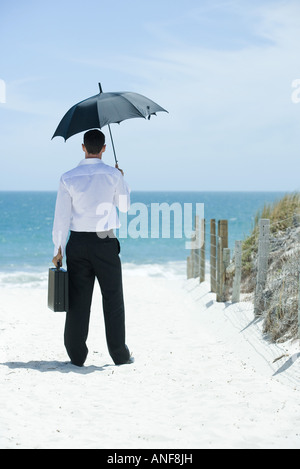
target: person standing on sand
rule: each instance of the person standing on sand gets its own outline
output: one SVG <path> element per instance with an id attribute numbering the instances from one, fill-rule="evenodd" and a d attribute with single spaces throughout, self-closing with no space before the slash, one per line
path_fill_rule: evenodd
<path id="1" fill-rule="evenodd" d="M 119 256 L 120 244 L 113 231 L 120 226 L 116 208 L 123 212 L 128 212 L 130 204 L 130 190 L 124 179 L 124 172 L 120 169 L 111 167 L 103 163 L 102 156 L 106 149 L 104 133 L 96 129 L 85 132 L 82 147 L 85 157 L 78 166 L 62 175 L 57 195 L 53 228 L 54 256 L 52 261 L 55 266 L 62 260 L 66 250 L 69 281 L 69 310 L 66 315 L 64 343 L 72 364 L 83 367 L 88 354 L 87 341 L 90 317 L 90 311 L 95 279 L 97 279 L 101 288 L 106 337 L 109 354 L 117 366 L 134 361 L 125 342 L 125 315 L 123 295 L 121 264 Z M 69 229 L 71 231 L 68 242 Z"/>

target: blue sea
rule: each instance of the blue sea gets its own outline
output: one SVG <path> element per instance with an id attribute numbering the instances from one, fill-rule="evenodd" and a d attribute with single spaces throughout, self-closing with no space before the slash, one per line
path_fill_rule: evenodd
<path id="1" fill-rule="evenodd" d="M 132 192 L 131 200 L 134 211 L 121 219 L 123 223 L 120 241 L 122 263 L 127 272 L 141 272 L 146 268 L 155 275 L 172 270 L 181 269 L 181 273 L 185 273 L 185 262 L 189 252 L 186 246 L 188 240 L 186 232 L 179 237 L 174 226 L 175 216 L 170 211 L 170 237 L 165 237 L 162 218 L 156 220 L 159 226 L 153 226 L 151 207 L 156 204 L 181 207 L 183 218 L 187 206 L 192 207 L 194 219 L 196 204 L 204 204 L 204 216 L 206 220 L 207 240 L 209 236 L 210 219 L 228 219 L 229 245 L 233 253 L 235 240 L 244 239 L 253 228 L 255 216 L 266 204 L 280 199 L 285 194 L 281 192 L 158 192 Z M 19 285 L 26 286 L 45 282 L 53 255 L 52 229 L 56 198 L 56 192 L 0 192 L 0 286 Z M 209 256 L 209 242 L 205 248 Z"/>

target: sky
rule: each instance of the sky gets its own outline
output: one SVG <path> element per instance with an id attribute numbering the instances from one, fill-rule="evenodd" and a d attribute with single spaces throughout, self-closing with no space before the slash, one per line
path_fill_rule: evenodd
<path id="1" fill-rule="evenodd" d="M 300 140 L 300 0 L 150 0 L 84 0 L 54 0 L 47 2 L 36 0 L 0 0 L 0 155 L 1 161 L 0 190 L 57 190 L 61 174 L 77 165 L 84 156 L 81 147 L 83 133 L 64 141 L 61 137 L 52 138 L 58 124 L 68 109 L 78 102 L 98 93 L 100 81 L 104 91 L 131 91 L 143 94 L 167 109 L 169 113 L 159 113 L 150 120 L 134 119 L 111 125 L 118 161 L 132 190 L 233 191 L 300 191 L 299 144 Z M 107 142 L 107 150 L 104 156 L 105 163 L 115 165 L 108 129 L 103 127 Z"/>

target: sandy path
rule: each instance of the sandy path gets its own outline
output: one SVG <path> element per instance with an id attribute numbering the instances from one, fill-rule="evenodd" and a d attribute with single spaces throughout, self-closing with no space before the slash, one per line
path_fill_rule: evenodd
<path id="1" fill-rule="evenodd" d="M 113 366 L 106 349 L 99 291 L 95 291 L 88 345 L 90 352 L 85 368 L 78 369 L 68 364 L 62 341 L 64 314 L 48 311 L 46 304 L 46 288 L 1 288 L 0 325 L 1 350 L 0 367 L 0 395 L 2 406 L 0 421 L 0 448 L 153 448 L 300 448 L 300 431 L 299 380 L 300 374 L 299 345 L 268 346 L 261 338 L 259 323 L 253 323 L 252 306 L 246 302 L 235 305 L 217 304 L 207 282 L 199 285 L 197 281 L 125 274 L 124 281 L 127 321 L 127 341 L 135 357 L 135 364 L 119 367 Z M 288 355 L 274 364 L 272 360 L 284 354 Z"/>

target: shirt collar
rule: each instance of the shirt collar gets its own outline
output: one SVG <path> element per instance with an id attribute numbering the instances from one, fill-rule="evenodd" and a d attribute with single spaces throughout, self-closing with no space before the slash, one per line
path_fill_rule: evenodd
<path id="1" fill-rule="evenodd" d="M 101 159 L 97 158 L 85 158 L 79 162 L 78 166 L 86 164 L 94 164 L 103 163 L 103 161 Z"/>

